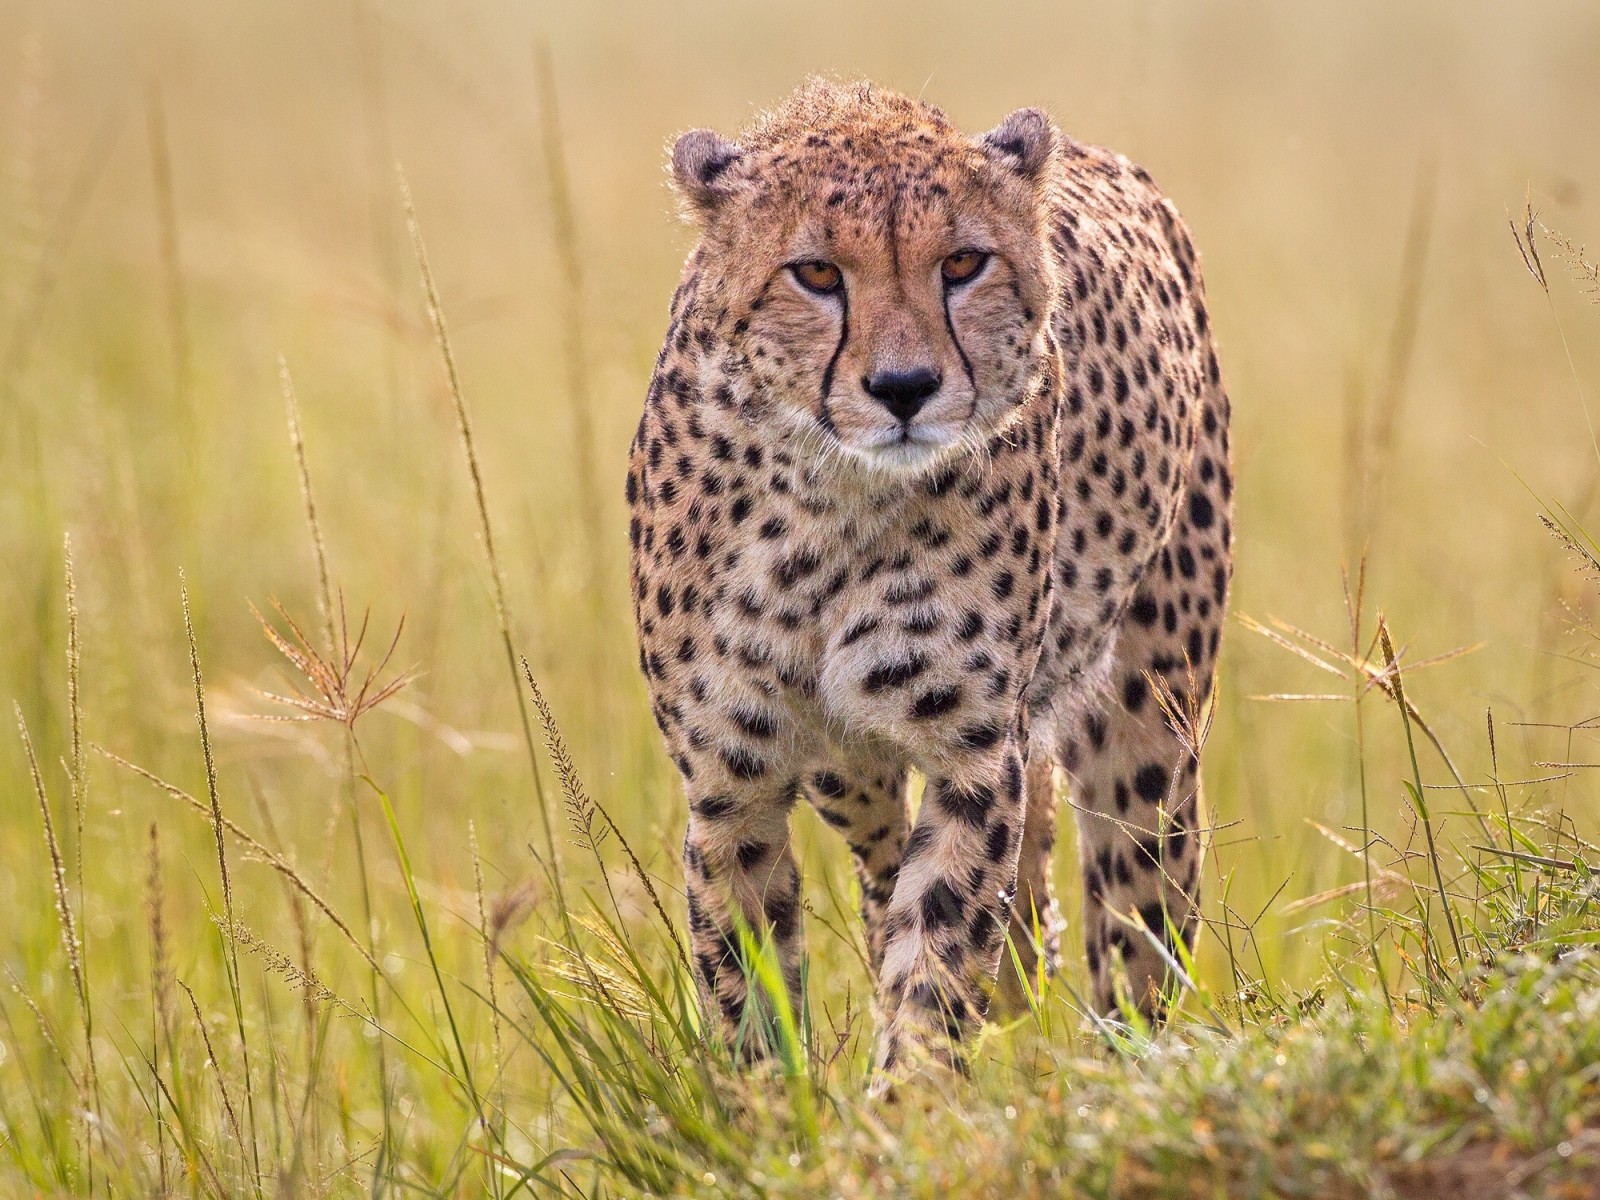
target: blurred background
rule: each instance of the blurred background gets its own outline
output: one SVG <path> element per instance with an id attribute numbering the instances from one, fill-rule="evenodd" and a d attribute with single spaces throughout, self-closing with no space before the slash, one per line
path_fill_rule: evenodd
<path id="1" fill-rule="evenodd" d="M 317 589 L 279 379 L 280 354 L 292 372 L 331 569 L 354 623 L 370 608 L 375 645 L 405 621 L 394 664 L 419 668 L 417 681 L 357 728 L 370 770 L 392 796 L 430 902 L 466 920 L 472 883 L 466 824 L 474 821 L 492 891 L 532 877 L 541 825 L 455 419 L 403 215 L 395 164 L 409 180 L 473 421 L 516 648 L 528 655 L 586 779 L 674 899 L 684 808 L 637 679 L 624 567 L 623 464 L 679 267 L 692 243 L 664 184 L 665 147 L 687 126 L 733 130 L 811 71 L 863 76 L 934 101 L 975 132 L 1022 105 L 1044 105 L 1074 137 L 1113 146 L 1149 168 L 1185 212 L 1201 250 L 1234 413 L 1238 484 L 1236 613 L 1281 618 L 1349 649 L 1341 575 L 1370 545 L 1362 639 L 1381 608 L 1410 661 L 1483 642 L 1481 650 L 1415 676 L 1414 699 L 1471 780 L 1490 771 L 1484 712 L 1493 707 L 1506 777 L 1552 775 L 1538 761 L 1595 758 L 1565 725 L 1593 716 L 1592 672 L 1569 625 L 1589 601 L 1568 555 L 1537 523 L 1540 501 L 1596 516 L 1600 312 L 1539 232 L 1548 292 L 1530 276 L 1508 226 L 1525 208 L 1576 244 L 1600 236 L 1600 8 L 1589 0 L 1325 5 L 1238 2 L 570 5 L 388 0 L 109 4 L 9 0 L 0 7 L 0 697 L 18 700 L 59 803 L 67 741 L 62 536 L 71 533 L 82 622 L 85 737 L 203 795 L 178 582 L 187 571 L 227 810 L 321 880 L 335 906 L 356 908 L 335 730 L 252 720 L 287 683 L 247 604 L 277 601 L 313 632 Z M 1206 780 L 1218 833 L 1207 903 L 1257 919 L 1262 970 L 1298 984 L 1322 970 L 1318 943 L 1299 934 L 1326 910 L 1282 912 L 1284 903 L 1360 878 L 1360 864 L 1307 822 L 1347 831 L 1361 820 L 1352 706 L 1262 701 L 1261 695 L 1352 690 L 1236 622 L 1229 629 Z M 140 953 L 147 825 L 160 825 L 179 970 L 203 970 L 211 832 L 175 801 L 94 755 L 84 836 L 87 936 L 107 987 Z M 0 737 L 0 902 L 43 915 L 48 872 L 20 743 Z M 1412 830 L 1399 780 L 1409 769 L 1391 706 L 1367 706 L 1364 747 L 1375 827 L 1403 844 Z M 809 813 L 799 814 L 799 848 L 818 912 L 849 904 L 845 858 Z M 8 923 L 0 956 L 36 982 L 59 977 L 60 949 L 48 921 Z M 245 862 L 235 887 L 262 937 L 288 939 L 285 900 L 264 870 Z M 386 857 L 373 868 L 379 926 L 404 932 L 404 894 Z M 1593 831 L 1595 802 L 1568 779 L 1528 792 Z M 836 935 L 812 925 L 813 956 L 844 965 Z M 1459 795 L 1443 800 L 1446 837 L 1466 841 Z M 1070 838 L 1060 856 L 1065 896 L 1077 897 Z M 1449 778 L 1425 753 L 1428 782 Z"/>

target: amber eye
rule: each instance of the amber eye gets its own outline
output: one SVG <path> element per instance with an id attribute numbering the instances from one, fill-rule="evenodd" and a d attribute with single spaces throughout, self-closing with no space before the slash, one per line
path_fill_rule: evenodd
<path id="1" fill-rule="evenodd" d="M 947 284 L 957 284 L 965 282 L 975 277 L 990 257 L 983 251 L 967 249 L 958 251 L 949 255 L 942 261 L 941 268 L 942 277 Z"/>
<path id="2" fill-rule="evenodd" d="M 821 294 L 836 292 L 842 285 L 842 273 L 836 265 L 825 261 L 814 260 L 793 264 L 790 268 L 794 276 L 806 290 Z"/>

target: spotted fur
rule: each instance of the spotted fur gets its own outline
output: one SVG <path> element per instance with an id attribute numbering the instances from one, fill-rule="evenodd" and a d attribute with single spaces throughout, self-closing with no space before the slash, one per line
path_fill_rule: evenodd
<path id="1" fill-rule="evenodd" d="M 800 995 L 801 903 L 788 816 L 802 794 L 853 850 L 878 998 L 878 1067 L 893 1068 L 915 1049 L 958 1063 L 961 1043 L 988 1012 L 1008 923 L 1025 964 L 1057 965 L 1060 922 L 1049 884 L 1058 766 L 1066 773 L 1079 823 L 1088 958 L 1098 1007 L 1114 1010 L 1119 976 L 1144 1010 L 1158 1011 L 1166 970 L 1154 947 L 1116 918 L 1136 913 L 1157 936 L 1195 937 L 1201 851 L 1198 762 L 1162 714 L 1152 679 L 1189 704 L 1209 692 L 1231 572 L 1229 419 L 1194 250 L 1180 216 L 1140 167 L 1060 135 L 1044 113 L 1025 109 L 976 139 L 961 133 L 933 106 L 869 86 L 811 82 L 732 141 L 694 130 L 674 146 L 673 180 L 701 236 L 682 273 L 627 472 L 634 611 L 654 715 L 687 791 L 686 880 L 691 941 L 703 1002 L 713 1023 L 750 1053 L 761 1053 L 765 998 L 749 995 L 738 925 L 771 935 L 791 995 Z M 984 255 L 973 277 L 949 282 L 951 254 Z M 914 819 L 906 802 L 911 769 L 927 781 Z"/>

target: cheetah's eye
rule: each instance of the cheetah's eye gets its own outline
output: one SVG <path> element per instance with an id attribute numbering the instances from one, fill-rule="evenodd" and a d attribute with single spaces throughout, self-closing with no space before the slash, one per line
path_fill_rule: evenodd
<path id="1" fill-rule="evenodd" d="M 842 271 L 835 265 L 825 261 L 815 260 L 792 264 L 790 270 L 799 283 L 809 291 L 820 294 L 835 293 L 843 284 Z"/>
<path id="2" fill-rule="evenodd" d="M 941 264 L 942 279 L 948 284 L 958 284 L 966 282 L 974 278 L 988 261 L 989 255 L 983 251 L 968 249 L 955 252 L 945 257 Z"/>

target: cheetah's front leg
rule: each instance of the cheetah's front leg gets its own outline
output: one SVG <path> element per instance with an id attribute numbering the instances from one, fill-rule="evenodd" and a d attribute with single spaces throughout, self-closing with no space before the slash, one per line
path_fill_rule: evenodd
<path id="1" fill-rule="evenodd" d="M 929 771 L 924 800 L 906 847 L 887 922 L 887 944 L 879 988 L 880 1038 L 876 1059 L 878 1070 L 887 1073 L 922 1051 L 948 1066 L 962 1066 L 961 1042 L 980 1024 L 987 1011 L 1014 889 L 1023 809 L 1023 761 L 1018 737 L 1014 732 L 991 747 Z"/>
<path id="2" fill-rule="evenodd" d="M 683 849 L 691 946 L 704 1018 L 743 1059 L 759 1059 L 774 1050 L 774 997 L 751 997 L 752 980 L 740 941 L 739 924 L 743 924 L 757 944 L 770 932 L 790 1004 L 799 1012 L 801 1004 L 801 940 L 799 876 L 790 848 L 789 815 L 794 793 L 713 790 L 691 785 L 690 819 Z"/>

